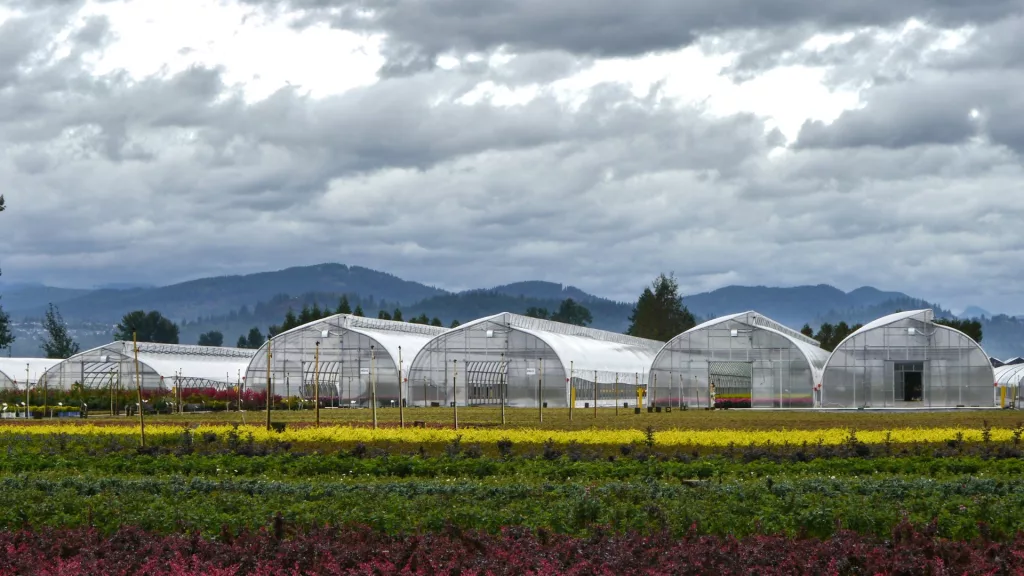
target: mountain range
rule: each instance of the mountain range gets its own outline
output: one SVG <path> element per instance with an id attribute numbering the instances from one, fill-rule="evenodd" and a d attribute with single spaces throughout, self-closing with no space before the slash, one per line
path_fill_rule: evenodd
<path id="1" fill-rule="evenodd" d="M 485 289 L 451 292 L 362 267 L 337 264 L 322 264 L 254 274 L 212 277 L 165 286 L 108 286 L 95 289 L 71 289 L 28 284 L 2 286 L 0 303 L 16 323 L 13 355 L 37 355 L 41 338 L 40 320 L 49 302 L 56 304 L 84 349 L 108 342 L 112 325 L 131 310 L 158 310 L 181 325 L 181 342 L 193 344 L 204 331 L 220 330 L 229 345 L 255 325 L 265 332 L 268 326 L 280 323 L 289 308 L 297 313 L 306 303 L 335 308 L 342 294 L 348 297 L 353 307 L 360 305 L 368 316 L 399 308 L 406 319 L 423 314 L 448 324 L 453 320 L 465 321 L 502 311 L 523 312 L 531 306 L 555 311 L 561 301 L 569 297 L 585 305 L 594 317 L 593 327 L 622 333 L 627 327 L 633 303 L 618 302 L 587 293 L 575 287 L 544 281 L 525 281 Z M 755 310 L 797 330 L 806 322 L 815 328 L 823 322 L 863 323 L 900 309 L 934 308 L 937 317 L 954 317 L 948 309 L 901 292 L 864 287 L 847 292 L 825 284 L 793 287 L 729 286 L 708 292 L 684 296 L 684 303 L 700 320 L 740 311 Z M 1001 315 L 993 316 L 973 306 L 964 312 L 982 317 L 985 333 L 982 344 L 990 354 L 999 357 L 1024 355 L 1024 320 Z"/>

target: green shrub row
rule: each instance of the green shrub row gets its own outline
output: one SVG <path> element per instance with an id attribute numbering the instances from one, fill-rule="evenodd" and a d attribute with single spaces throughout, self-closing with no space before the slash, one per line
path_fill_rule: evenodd
<path id="1" fill-rule="evenodd" d="M 213 537 L 224 530 L 259 529 L 280 512 L 291 526 L 365 524 L 388 532 L 442 530 L 446 525 L 497 532 L 503 525 L 545 529 L 584 536 L 598 530 L 655 532 L 665 529 L 682 536 L 693 526 L 700 533 L 721 535 L 778 534 L 826 537 L 843 528 L 884 537 L 903 519 L 919 525 L 934 523 L 939 536 L 965 540 L 981 534 L 1003 540 L 1024 529 L 1024 482 L 969 478 L 943 480 L 891 478 L 805 478 L 714 481 L 694 483 L 655 480 L 620 482 L 557 483 L 506 479 L 500 482 L 472 480 L 363 481 L 359 480 L 278 482 L 259 479 L 76 477 L 22 475 L 0 479 L 0 529 L 26 526 L 95 526 L 108 533 L 125 524 L 165 533 L 197 530 Z"/>

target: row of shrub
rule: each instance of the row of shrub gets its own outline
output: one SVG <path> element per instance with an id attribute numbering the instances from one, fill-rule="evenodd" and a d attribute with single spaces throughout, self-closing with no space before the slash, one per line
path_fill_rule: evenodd
<path id="1" fill-rule="evenodd" d="M 701 534 L 728 535 L 776 534 L 827 537 L 842 529 L 882 536 L 904 520 L 920 525 L 934 522 L 938 536 L 964 540 L 981 535 L 1004 541 L 1024 529 L 1024 479 L 987 479 L 966 477 L 943 479 L 887 477 L 878 478 L 782 477 L 689 481 L 667 478 L 554 482 L 513 477 L 389 480 L 360 476 L 356 470 L 335 478 L 277 481 L 259 477 L 235 478 L 233 470 L 221 470 L 219 475 L 199 477 L 77 476 L 32 473 L 0 477 L 0 529 L 13 529 L 27 524 L 60 527 L 92 526 L 109 533 L 128 523 L 166 534 L 195 530 L 213 536 L 226 527 L 234 530 L 257 529 L 279 512 L 292 524 L 306 528 L 328 524 L 365 524 L 386 532 L 437 531 L 448 525 L 494 532 L 505 526 L 520 526 L 582 536 L 601 531 L 654 533 L 665 529 L 678 536 L 694 529 Z"/>
<path id="2" fill-rule="evenodd" d="M 586 575 L 800 575 L 895 574 L 900 575 L 945 574 L 971 575 L 1020 574 L 1024 569 L 1024 538 L 1005 543 L 987 541 L 961 542 L 936 539 L 930 526 L 919 530 L 905 523 L 894 528 L 885 541 L 844 531 L 827 540 L 768 537 L 745 538 L 688 536 L 680 538 L 668 534 L 616 536 L 601 533 L 582 539 L 512 528 L 493 535 L 450 529 L 437 534 L 383 535 L 366 528 L 321 528 L 290 536 L 286 523 L 277 520 L 269 530 L 238 534 L 224 533 L 216 540 L 187 535 L 160 536 L 128 526 L 107 537 L 89 529 L 0 532 L 0 574 L 104 574 L 110 576 L 236 576 L 247 574 L 264 576 L 378 574 L 434 575 L 443 574 L 538 575 L 566 574 Z"/>

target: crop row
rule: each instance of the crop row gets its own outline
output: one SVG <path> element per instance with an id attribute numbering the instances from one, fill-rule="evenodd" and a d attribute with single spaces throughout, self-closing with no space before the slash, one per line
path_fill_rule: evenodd
<path id="1" fill-rule="evenodd" d="M 284 482 L 253 478 L 131 478 L 25 474 L 0 478 L 0 529 L 15 529 L 26 525 L 61 527 L 94 526 L 108 534 L 127 524 L 167 534 L 195 530 L 212 536 L 227 528 L 234 531 L 257 529 L 279 512 L 290 525 L 301 527 L 362 524 L 391 533 L 406 531 L 438 531 L 449 525 L 492 532 L 509 525 L 579 535 L 601 531 L 654 533 L 665 529 L 678 536 L 694 529 L 702 534 L 725 535 L 777 534 L 828 537 L 842 528 L 882 537 L 905 519 L 918 526 L 934 522 L 938 535 L 965 540 L 982 534 L 1005 540 L 1024 529 L 1024 479 L 959 478 L 945 480 L 894 478 L 768 478 L 689 482 L 655 479 L 577 483 L 511 479 L 380 480 L 364 478 Z"/>
<path id="2" fill-rule="evenodd" d="M 664 533 L 646 536 L 597 535 L 582 539 L 509 528 L 498 534 L 451 531 L 427 535 L 386 536 L 364 528 L 319 529 L 289 538 L 279 525 L 272 530 L 236 535 L 224 534 L 218 541 L 185 535 L 160 536 L 134 528 L 124 528 L 107 537 L 89 529 L 0 532 L 0 574 L 87 574 L 167 576 L 315 575 L 440 574 L 613 575 L 722 574 L 796 575 L 895 574 L 1021 574 L 1024 570 L 1024 538 L 1003 544 L 984 540 L 959 542 L 937 539 L 927 529 L 920 533 L 906 524 L 895 528 L 885 542 L 844 531 L 827 540 L 768 537 L 745 538 L 688 536 L 681 539 Z"/>
<path id="3" fill-rule="evenodd" d="M 233 431 L 238 434 L 251 435 L 257 441 L 317 443 L 387 442 L 410 443 L 450 443 L 458 437 L 468 443 L 495 443 L 505 439 L 520 444 L 542 444 L 548 441 L 560 444 L 616 445 L 646 443 L 668 446 L 719 446 L 758 444 L 810 444 L 839 445 L 850 441 L 851 430 L 837 428 L 810 430 L 685 430 L 680 429 L 643 431 L 626 429 L 565 431 L 524 428 L 472 428 L 460 430 L 433 428 L 372 428 L 345 426 L 306 427 L 273 431 L 257 426 L 202 425 L 193 428 L 194 433 L 224 435 Z M 956 439 L 969 442 L 987 440 L 1000 442 L 1021 441 L 1022 429 L 902 428 L 886 431 L 876 430 L 856 432 L 856 440 L 867 444 L 896 443 L 942 443 Z M 0 435 L 46 435 L 63 434 L 132 437 L 141 434 L 137 426 L 111 425 L 107 426 L 62 424 L 12 425 L 0 427 Z M 157 439 L 180 436 L 183 427 L 179 425 L 152 425 L 146 427 L 147 438 Z"/>
<path id="4" fill-rule="evenodd" d="M 802 458 L 798 452 L 785 459 L 768 457 L 753 459 L 712 455 L 694 458 L 684 453 L 672 455 L 653 453 L 643 450 L 613 459 L 590 457 L 584 452 L 560 451 L 549 447 L 534 457 L 500 457 L 478 456 L 469 450 L 444 456 L 424 457 L 414 454 L 398 453 L 372 458 L 357 450 L 320 454 L 299 454 L 283 452 L 252 455 L 241 449 L 238 453 L 179 453 L 156 456 L 131 452 L 84 454 L 71 451 L 44 456 L 35 451 L 11 449 L 0 453 L 0 473 L 11 476 L 25 473 L 113 475 L 158 477 L 162 476 L 259 478 L 277 480 L 360 478 L 454 478 L 537 480 L 560 482 L 620 481 L 650 479 L 685 480 L 773 477 L 835 476 L 840 477 L 922 477 L 945 479 L 969 475 L 1008 479 L 1024 477 L 1024 459 L 1019 456 L 1003 458 L 976 456 L 943 457 L 925 456 L 897 456 L 866 458 Z"/>

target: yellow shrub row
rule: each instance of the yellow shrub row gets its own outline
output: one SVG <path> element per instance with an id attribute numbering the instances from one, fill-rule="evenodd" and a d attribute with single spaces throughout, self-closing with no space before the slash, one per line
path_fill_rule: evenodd
<path id="1" fill-rule="evenodd" d="M 256 426 L 239 426 L 237 430 L 244 440 L 250 432 L 258 442 L 273 439 L 288 442 L 371 442 L 447 443 L 460 436 L 465 443 L 493 443 L 506 438 L 517 444 L 539 444 L 550 440 L 563 445 L 573 441 L 583 444 L 626 444 L 645 441 L 645 432 L 638 430 L 591 430 L 563 431 L 526 428 L 494 429 L 467 429 L 456 431 L 451 429 L 393 428 L 376 429 L 343 426 L 291 429 L 278 433 Z M 764 443 L 781 444 L 823 443 L 829 445 L 841 444 L 848 440 L 850 432 L 846 429 L 831 428 L 814 430 L 690 430 L 674 429 L 655 432 L 655 444 L 663 446 L 726 446 L 732 443 L 739 446 Z M 888 432 L 893 443 L 927 442 L 945 442 L 956 438 L 959 432 L 965 441 L 982 441 L 982 430 L 953 428 L 902 428 L 889 431 L 860 431 L 855 434 L 860 442 L 876 444 L 883 443 Z M 18 434 L 41 435 L 56 434 L 138 436 L 138 426 L 50 425 L 9 425 L 0 427 L 0 436 Z M 184 427 L 171 425 L 147 425 L 147 437 L 164 437 L 180 435 Z M 222 436 L 232 430 L 232 425 L 203 425 L 195 428 L 194 433 L 212 432 Z M 991 441 L 1006 441 L 1012 438 L 1012 430 L 992 428 Z"/>

